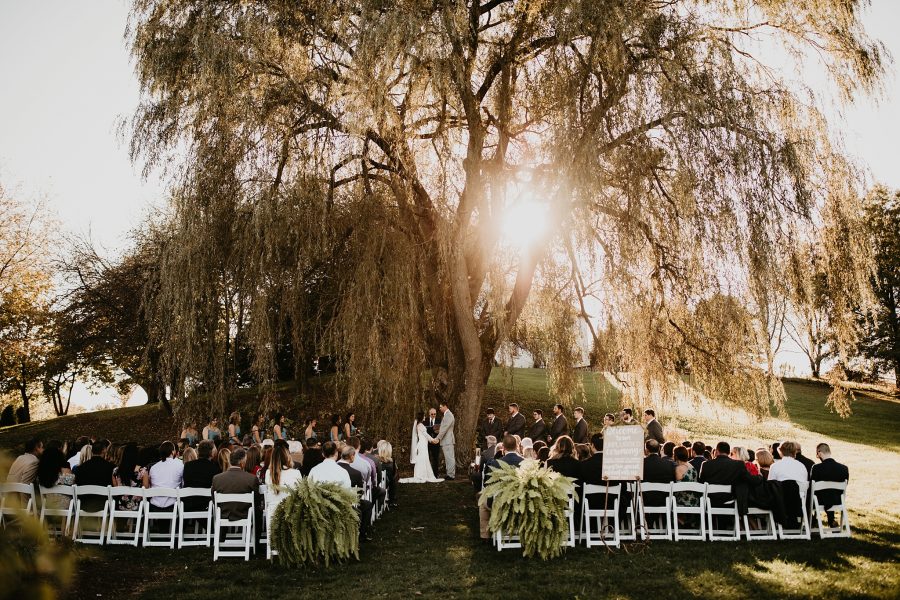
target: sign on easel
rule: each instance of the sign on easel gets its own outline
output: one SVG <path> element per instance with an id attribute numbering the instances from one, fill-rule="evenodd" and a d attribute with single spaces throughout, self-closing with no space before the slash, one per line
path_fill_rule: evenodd
<path id="1" fill-rule="evenodd" d="M 630 481 L 643 478 L 644 452 L 645 437 L 643 427 L 636 425 L 608 427 L 604 433 L 602 472 L 602 477 L 611 481 Z"/>

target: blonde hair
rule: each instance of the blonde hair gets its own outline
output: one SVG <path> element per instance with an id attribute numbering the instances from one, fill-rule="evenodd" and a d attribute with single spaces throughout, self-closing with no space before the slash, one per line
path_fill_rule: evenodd
<path id="1" fill-rule="evenodd" d="M 221 471 L 223 472 L 229 469 L 230 465 L 230 459 L 231 451 L 227 448 L 221 448 L 218 452 L 217 457 L 217 461 Z"/>
<path id="2" fill-rule="evenodd" d="M 392 445 L 385 440 L 380 440 L 377 445 L 378 453 L 379 458 L 384 462 L 393 462 L 392 455 Z"/>
<path id="3" fill-rule="evenodd" d="M 764 449 L 761 449 L 757 451 L 755 456 L 758 466 L 763 469 L 767 469 L 771 467 L 774 462 L 773 455 L 769 451 Z"/>
<path id="4" fill-rule="evenodd" d="M 182 462 L 187 463 L 198 459 L 198 454 L 196 450 L 191 447 L 187 447 L 184 451 L 182 457 Z"/>

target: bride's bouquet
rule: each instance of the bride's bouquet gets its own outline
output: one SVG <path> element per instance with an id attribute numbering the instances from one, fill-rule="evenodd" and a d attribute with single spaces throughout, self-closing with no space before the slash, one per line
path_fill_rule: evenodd
<path id="1" fill-rule="evenodd" d="M 575 480 L 564 476 L 540 465 L 536 460 L 526 459 L 517 468 L 501 461 L 498 467 L 493 468 L 480 500 L 483 505 L 492 499 L 492 506 L 489 527 L 492 532 L 502 531 L 508 534 L 517 534 L 521 541 L 524 557 L 538 556 L 546 560 L 561 554 L 568 527 L 565 513 L 568 506 L 568 493 L 573 490 Z"/>

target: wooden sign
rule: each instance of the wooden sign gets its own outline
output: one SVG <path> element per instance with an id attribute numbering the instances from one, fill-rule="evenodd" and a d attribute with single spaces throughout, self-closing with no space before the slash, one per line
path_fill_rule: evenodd
<path id="1" fill-rule="evenodd" d="M 608 427 L 604 433 L 602 472 L 603 478 L 613 481 L 631 481 L 643 478 L 644 450 L 644 429 L 640 426 L 616 426 Z"/>

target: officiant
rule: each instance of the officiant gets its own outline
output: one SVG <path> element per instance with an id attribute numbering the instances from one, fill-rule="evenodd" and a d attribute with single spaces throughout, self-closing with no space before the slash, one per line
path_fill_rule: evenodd
<path id="1" fill-rule="evenodd" d="M 437 409 L 431 408 L 428 415 L 424 421 L 428 435 L 436 438 L 441 420 L 437 417 Z M 433 472 L 436 474 L 438 470 L 439 459 L 441 452 L 440 446 L 436 444 L 429 444 L 428 448 L 429 460 L 431 464 Z"/>

